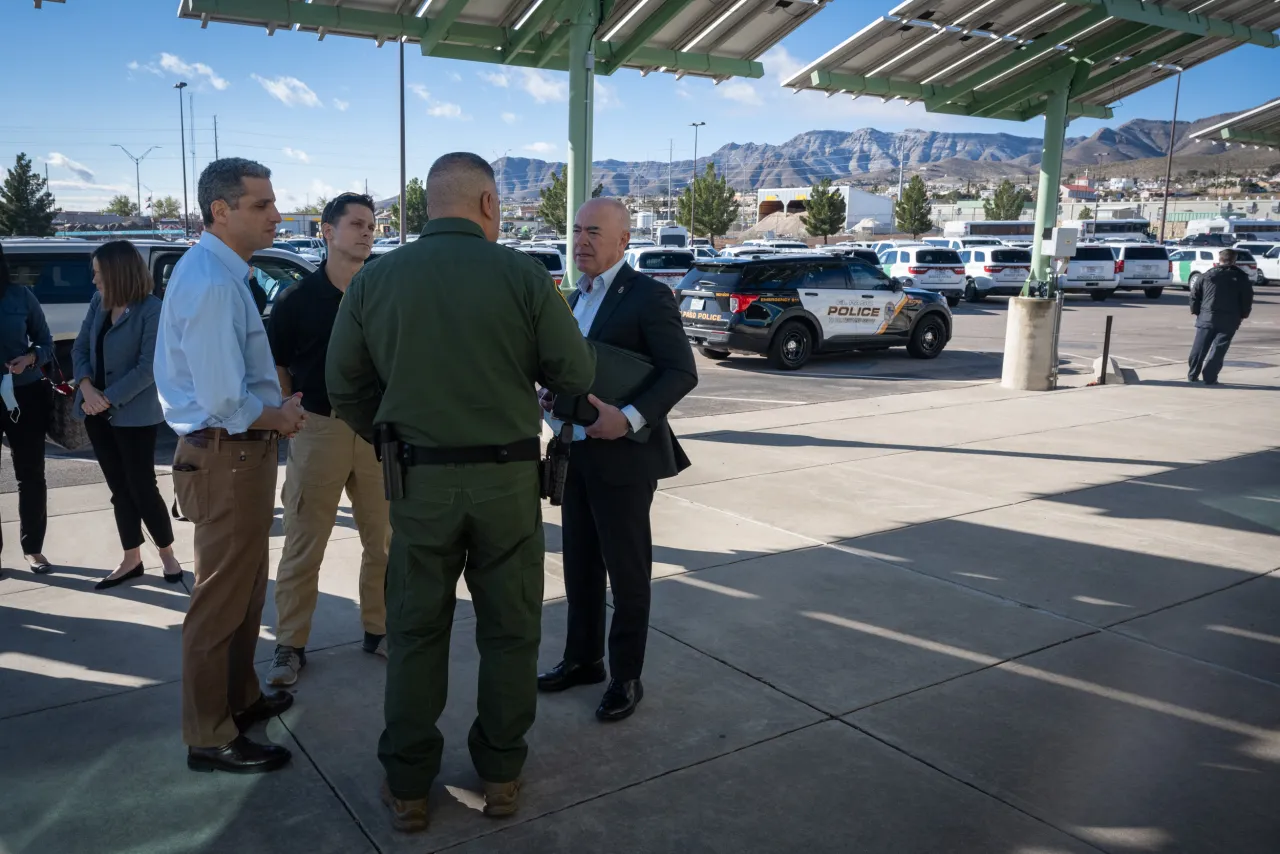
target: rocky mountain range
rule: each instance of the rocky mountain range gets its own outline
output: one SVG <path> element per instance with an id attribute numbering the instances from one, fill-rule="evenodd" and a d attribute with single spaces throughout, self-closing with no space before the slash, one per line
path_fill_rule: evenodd
<path id="1" fill-rule="evenodd" d="M 1006 134 L 952 133 L 911 129 L 897 134 L 866 128 L 854 131 L 816 130 L 802 133 L 782 144 L 732 143 L 697 159 L 698 174 L 711 162 L 739 189 L 804 186 L 823 178 L 864 180 L 882 173 L 895 175 L 901 161 L 908 172 L 923 172 L 928 178 L 951 177 L 965 180 L 1025 176 L 1037 172 L 1043 140 Z M 1112 128 L 1102 128 L 1089 137 L 1068 137 L 1064 150 L 1064 164 L 1069 167 L 1100 166 L 1104 172 L 1116 171 L 1115 164 L 1167 156 L 1170 122 L 1140 119 Z M 686 184 L 695 165 L 689 160 L 667 162 L 606 160 L 594 162 L 594 179 L 604 184 L 605 195 L 632 196 L 666 194 L 669 179 L 677 192 Z M 565 164 L 509 156 L 493 163 L 502 180 L 502 194 L 532 198 Z M 1224 115 L 1177 123 L 1175 155 L 1213 155 L 1226 150 L 1190 140 L 1189 133 L 1224 120 Z M 1264 151 L 1260 155 L 1268 164 L 1280 158 Z"/>

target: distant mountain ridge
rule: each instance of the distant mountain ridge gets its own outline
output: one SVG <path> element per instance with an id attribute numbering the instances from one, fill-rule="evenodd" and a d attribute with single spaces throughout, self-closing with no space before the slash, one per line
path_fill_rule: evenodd
<path id="1" fill-rule="evenodd" d="M 1038 169 L 1043 140 L 1006 134 L 956 133 L 910 129 L 897 134 L 864 127 L 856 131 L 817 130 L 804 132 L 781 144 L 730 143 L 696 161 L 699 175 L 710 161 L 739 189 L 805 186 L 823 178 L 848 179 L 898 169 L 901 161 L 909 172 L 941 164 L 944 170 L 966 179 L 1030 174 Z M 1068 137 L 1063 148 L 1065 166 L 1107 165 L 1168 155 L 1170 125 L 1167 121 L 1136 119 L 1114 128 L 1102 128 L 1089 137 Z M 666 194 L 669 179 L 677 192 L 687 183 L 694 164 L 688 159 L 676 162 L 603 160 L 594 162 L 594 180 L 603 183 L 606 195 L 631 196 Z M 502 194 L 530 198 L 551 181 L 551 175 L 565 168 L 563 163 L 508 156 L 492 164 L 502 178 Z M 1228 114 L 1177 124 L 1175 153 L 1215 154 L 1222 151 L 1188 139 L 1191 132 L 1221 122 Z"/>

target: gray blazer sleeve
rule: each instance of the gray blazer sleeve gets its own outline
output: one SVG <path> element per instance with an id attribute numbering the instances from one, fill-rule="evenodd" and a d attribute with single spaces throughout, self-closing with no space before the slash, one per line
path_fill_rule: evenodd
<path id="1" fill-rule="evenodd" d="M 31 289 L 24 288 L 28 304 L 27 325 L 27 332 L 36 356 L 36 367 L 43 367 L 52 361 L 54 357 L 53 341 L 51 332 L 41 305 Z"/>
<path id="2" fill-rule="evenodd" d="M 80 381 L 94 376 L 90 355 L 90 342 L 96 316 L 101 304 L 101 293 L 95 293 L 91 300 L 80 330 L 75 340 L 72 351 L 73 361 L 73 376 L 69 378 L 78 388 Z"/>
<path id="3" fill-rule="evenodd" d="M 101 391 L 114 407 L 122 407 L 144 390 L 154 385 L 154 374 L 153 367 L 160 316 L 160 301 L 153 297 L 149 297 L 138 306 L 139 320 L 142 325 L 136 366 Z"/>

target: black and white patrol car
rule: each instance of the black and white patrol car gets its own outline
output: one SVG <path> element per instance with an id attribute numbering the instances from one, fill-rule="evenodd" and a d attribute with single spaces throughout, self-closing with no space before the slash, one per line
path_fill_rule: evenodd
<path id="1" fill-rule="evenodd" d="M 813 253 L 776 255 L 754 258 L 700 260 L 675 289 L 687 337 L 707 358 L 722 359 L 733 353 L 766 355 L 777 368 L 791 371 L 804 365 L 816 353 L 906 347 L 911 356 L 923 359 L 937 358 L 952 336 L 952 317 L 944 297 L 934 292 L 904 287 L 864 260 Z"/>

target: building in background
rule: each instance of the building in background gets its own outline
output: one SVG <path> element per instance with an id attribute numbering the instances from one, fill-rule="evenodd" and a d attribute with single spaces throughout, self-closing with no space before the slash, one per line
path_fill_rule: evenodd
<path id="1" fill-rule="evenodd" d="M 893 226 L 893 200 L 887 196 L 878 195 L 845 185 L 836 185 L 831 188 L 845 198 L 846 206 L 844 231 L 848 231 L 864 220 L 872 220 L 885 229 Z M 756 207 L 758 223 L 773 215 L 799 215 L 804 213 L 812 187 L 801 188 L 763 189 L 756 192 Z"/>

